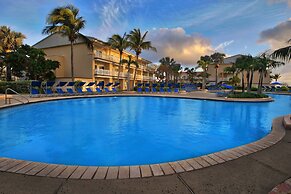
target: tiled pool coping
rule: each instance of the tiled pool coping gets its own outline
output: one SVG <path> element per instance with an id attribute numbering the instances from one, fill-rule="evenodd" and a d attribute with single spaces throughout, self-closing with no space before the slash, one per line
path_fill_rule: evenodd
<path id="1" fill-rule="evenodd" d="M 82 166 L 62 165 L 28 161 L 11 159 L 9 158 L 0 158 L 0 171 L 21 174 L 39 176 L 75 179 L 117 179 L 140 178 L 162 176 L 202 169 L 242 157 L 265 149 L 279 142 L 285 136 L 285 130 L 277 126 L 276 120 L 274 118 L 271 133 L 257 141 L 244 145 L 238 147 L 225 150 L 194 158 L 172 162 L 148 165 L 132 166 L 107 166 L 109 167 L 101 166 L 100 167 L 94 166 Z M 37 102 L 47 101 L 47 99 L 34 101 Z M 63 99 L 65 98 L 55 98 L 49 100 Z M 173 97 L 172 95 L 167 97 Z M 183 98 L 185 96 L 179 96 Z"/>

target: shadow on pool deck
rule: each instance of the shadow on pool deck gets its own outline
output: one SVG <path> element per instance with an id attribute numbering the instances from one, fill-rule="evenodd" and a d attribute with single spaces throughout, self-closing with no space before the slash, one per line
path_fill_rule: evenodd
<path id="1" fill-rule="evenodd" d="M 83 193 L 100 193 L 104 194 L 109 193 L 175 193 L 196 193 L 200 194 L 207 193 L 249 193 L 264 194 L 269 192 L 278 184 L 291 177 L 291 131 L 286 131 L 286 135 L 279 143 L 259 152 L 234 160 L 221 164 L 195 171 L 167 176 L 137 179 L 115 180 L 72 180 L 53 178 L 30 176 L 0 172 L 0 193 L 31 193 L 46 193 L 50 194 L 57 193 Z"/>

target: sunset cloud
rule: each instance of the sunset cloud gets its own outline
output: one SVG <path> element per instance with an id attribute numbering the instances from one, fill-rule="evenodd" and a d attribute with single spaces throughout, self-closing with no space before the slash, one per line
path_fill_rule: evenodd
<path id="1" fill-rule="evenodd" d="M 201 36 L 193 34 L 194 35 L 188 35 L 183 28 L 180 27 L 176 28 L 162 28 L 150 30 L 148 35 L 148 39 L 152 41 L 153 46 L 157 47 L 158 53 L 149 52 L 145 52 L 144 56 L 150 59 L 154 62 L 164 57 L 168 56 L 174 58 L 176 61 L 185 65 L 192 65 L 196 63 L 202 55 L 210 54 L 214 50 L 211 45 L 209 40 Z"/>

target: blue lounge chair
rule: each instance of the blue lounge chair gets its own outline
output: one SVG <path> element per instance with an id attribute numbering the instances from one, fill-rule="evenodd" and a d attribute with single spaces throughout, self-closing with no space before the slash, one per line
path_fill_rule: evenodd
<path id="1" fill-rule="evenodd" d="M 118 92 L 116 88 L 112 88 L 112 92 L 115 93 L 117 93 Z"/>
<path id="2" fill-rule="evenodd" d="M 146 88 L 145 89 L 145 93 L 150 93 L 150 89 L 148 87 Z"/>
<path id="3" fill-rule="evenodd" d="M 53 95 L 54 94 L 51 88 L 45 88 L 44 91 L 45 94 L 48 95 Z"/>
<path id="4" fill-rule="evenodd" d="M 172 91 L 171 88 L 168 88 L 167 91 L 169 93 L 173 92 Z"/>
<path id="5" fill-rule="evenodd" d="M 153 93 L 156 93 L 157 91 L 155 87 L 153 87 L 152 90 Z"/>
<path id="6" fill-rule="evenodd" d="M 179 93 L 179 89 L 177 88 L 175 88 L 174 91 L 174 93 Z"/>
<path id="7" fill-rule="evenodd" d="M 63 88 L 56 88 L 56 90 L 57 94 L 61 95 L 65 95 L 65 92 L 61 89 Z"/>
<path id="8" fill-rule="evenodd" d="M 76 89 L 77 93 L 82 95 L 85 94 L 82 89 L 82 88 L 77 87 Z"/>
<path id="9" fill-rule="evenodd" d="M 68 82 L 59 82 L 56 87 L 64 87 L 67 83 Z"/>
<path id="10" fill-rule="evenodd" d="M 71 95 L 74 95 L 75 93 L 72 88 L 67 88 L 67 93 Z"/>
<path id="11" fill-rule="evenodd" d="M 43 82 L 37 81 L 33 81 L 31 82 L 30 91 L 30 96 L 33 97 L 40 97 L 40 90 L 42 83 Z"/>
<path id="12" fill-rule="evenodd" d="M 94 93 L 91 88 L 86 88 L 88 94 L 94 94 Z"/>
<path id="13" fill-rule="evenodd" d="M 113 91 L 108 89 L 110 88 L 104 88 L 105 92 L 107 93 L 111 93 Z"/>
<path id="14" fill-rule="evenodd" d="M 137 93 L 142 93 L 142 88 L 137 88 Z"/>
<path id="15" fill-rule="evenodd" d="M 102 94 L 102 90 L 100 88 L 96 88 L 96 92 L 99 94 Z"/>
<path id="16" fill-rule="evenodd" d="M 162 93 L 164 93 L 165 92 L 164 88 L 161 87 L 159 92 Z"/>

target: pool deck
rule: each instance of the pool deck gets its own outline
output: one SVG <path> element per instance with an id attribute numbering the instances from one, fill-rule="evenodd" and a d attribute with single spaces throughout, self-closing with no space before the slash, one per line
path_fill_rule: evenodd
<path id="1" fill-rule="evenodd" d="M 94 167 L 84 167 L 56 165 L 52 165 L 37 163 L 32 163 L 7 159 L 0 160 L 0 193 L 268 193 L 274 187 L 280 183 L 291 177 L 291 167 L 290 163 L 291 155 L 291 131 L 287 129 L 286 134 L 282 122 L 282 118 L 278 118 L 273 121 L 273 128 L 272 133 L 257 142 L 220 152 L 192 159 L 169 163 L 146 166 L 122 167 Z M 202 93 L 196 93 L 194 94 L 180 94 L 179 97 L 205 99 L 215 100 L 215 95 Z M 50 97 L 44 97 L 31 99 L 31 102 L 55 99 Z M 177 95 L 166 95 L 172 97 L 178 97 Z M 282 188 L 287 188 L 284 182 Z M 95 179 L 93 180 L 83 180 L 85 179 Z M 1 107 L 5 107 L 3 103 Z"/>

